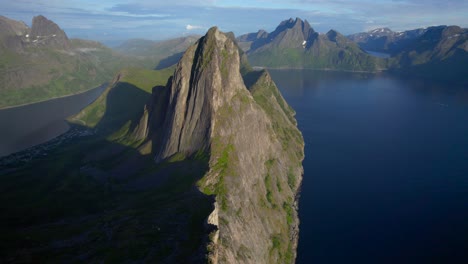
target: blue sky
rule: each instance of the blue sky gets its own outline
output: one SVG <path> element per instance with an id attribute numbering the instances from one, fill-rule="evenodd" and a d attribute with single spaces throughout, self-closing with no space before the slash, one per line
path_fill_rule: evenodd
<path id="1" fill-rule="evenodd" d="M 316 31 L 325 32 L 333 28 L 344 34 L 349 34 L 373 29 L 379 27 L 388 27 L 397 31 L 437 25 L 458 25 L 468 28 L 468 0 L 313 0 L 163 0 L 113 0 L 0 0 L 1 9 L 0 14 L 30 24 L 33 16 L 41 14 L 54 21 L 65 30 L 69 36 L 92 39 L 107 42 L 132 38 L 163 39 L 190 34 L 202 34 L 210 27 L 216 25 L 223 31 L 232 31 L 237 35 L 264 29 L 271 32 L 283 20 L 293 17 L 298 17 L 308 20 Z"/>

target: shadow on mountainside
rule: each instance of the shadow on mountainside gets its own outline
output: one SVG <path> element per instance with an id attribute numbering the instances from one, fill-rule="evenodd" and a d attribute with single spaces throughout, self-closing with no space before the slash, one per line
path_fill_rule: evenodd
<path id="1" fill-rule="evenodd" d="M 124 131 L 131 131 L 138 123 L 146 102 L 152 98 L 150 94 L 128 83 L 120 83 L 108 92 L 105 103 L 107 107 L 92 136 L 78 137 L 26 163 L 19 164 L 1 173 L 0 200 L 0 263 L 76 262 L 151 262 L 183 263 L 204 261 L 210 228 L 206 226 L 206 219 L 213 210 L 214 197 L 201 194 L 195 183 L 207 172 L 209 157 L 203 155 L 184 159 L 175 157 L 159 164 L 154 163 L 154 154 L 143 154 L 135 145 L 127 144 Z M 85 130 L 89 128 L 74 124 L 73 128 Z"/>
<path id="2" fill-rule="evenodd" d="M 178 63 L 178 62 L 182 57 L 185 52 L 181 52 L 172 55 L 161 60 L 155 68 L 155 70 L 160 70 L 166 68 L 167 68 Z"/>

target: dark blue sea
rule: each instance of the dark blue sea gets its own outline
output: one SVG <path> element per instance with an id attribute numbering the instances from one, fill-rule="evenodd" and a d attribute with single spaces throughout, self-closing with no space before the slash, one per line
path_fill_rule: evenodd
<path id="1" fill-rule="evenodd" d="M 288 102 L 297 112 L 297 119 L 306 143 L 304 166 L 305 171 L 300 200 L 300 236 L 297 263 L 331 264 L 341 263 L 468 263 L 468 88 L 416 79 L 406 79 L 383 74 L 344 73 L 306 70 L 270 70 L 272 76 Z"/>

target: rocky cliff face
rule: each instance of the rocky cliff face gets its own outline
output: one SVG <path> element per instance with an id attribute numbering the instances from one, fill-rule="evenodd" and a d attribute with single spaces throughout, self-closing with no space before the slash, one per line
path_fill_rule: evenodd
<path id="1" fill-rule="evenodd" d="M 215 208 L 207 221 L 217 228 L 210 234 L 209 259 L 216 263 L 293 263 L 296 254 L 298 223 L 295 198 L 302 178 L 303 141 L 301 133 L 297 129 L 293 111 L 283 99 L 267 72 L 251 72 L 243 76 L 240 71 L 241 59 L 238 46 L 233 39 L 216 28 L 212 29 L 194 45 L 188 49 L 176 67 L 174 75 L 169 81 L 166 88 L 167 93 L 161 93 L 161 89 L 156 89 L 153 93 L 153 101 L 148 108 L 152 110 L 141 119 L 150 121 L 148 135 L 156 146 L 156 160 L 160 161 L 176 156 L 190 157 L 202 155 L 209 155 L 209 170 L 198 183 L 199 190 L 208 195 L 214 195 L 216 199 Z M 162 109 L 159 103 L 168 99 L 167 107 Z"/>
<path id="2" fill-rule="evenodd" d="M 52 21 L 48 19 L 41 15 L 40 15 L 33 18 L 32 23 L 31 32 L 29 37 L 34 44 L 39 45 L 44 45 L 50 47 L 54 47 L 66 49 L 70 49 L 70 43 L 68 38 L 64 31 L 56 24 Z"/>

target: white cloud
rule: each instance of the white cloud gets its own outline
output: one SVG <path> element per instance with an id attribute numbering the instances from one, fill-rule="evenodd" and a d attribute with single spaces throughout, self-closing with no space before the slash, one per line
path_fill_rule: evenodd
<path id="1" fill-rule="evenodd" d="M 202 29 L 205 27 L 193 25 L 188 24 L 187 26 L 186 24 L 186 30 L 191 30 Z"/>

